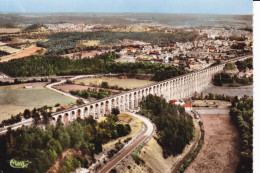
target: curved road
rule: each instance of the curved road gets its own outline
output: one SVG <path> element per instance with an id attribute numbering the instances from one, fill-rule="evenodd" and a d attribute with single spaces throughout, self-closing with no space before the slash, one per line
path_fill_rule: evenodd
<path id="1" fill-rule="evenodd" d="M 153 135 L 154 129 L 154 127 L 151 121 L 147 118 L 140 115 L 134 114 L 135 113 L 131 113 L 129 114 L 139 119 L 145 123 L 146 127 L 146 131 L 144 132 L 135 139 L 129 143 L 127 147 L 125 147 L 120 151 L 118 155 L 117 155 L 102 168 L 99 172 L 100 173 L 104 173 L 108 172 L 114 167 L 123 159 L 127 156 L 139 145 Z"/>

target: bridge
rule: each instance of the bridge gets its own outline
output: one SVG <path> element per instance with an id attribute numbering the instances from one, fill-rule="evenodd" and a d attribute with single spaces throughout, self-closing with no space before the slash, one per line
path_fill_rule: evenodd
<path id="1" fill-rule="evenodd" d="M 208 87 L 212 80 L 215 74 L 220 73 L 223 69 L 226 63 L 231 62 L 235 62 L 239 60 L 244 60 L 253 56 L 251 55 L 241 57 L 232 59 L 220 64 L 197 71 L 189 73 L 169 79 L 134 89 L 129 91 L 114 95 L 92 102 L 75 107 L 67 109 L 62 111 L 56 112 L 52 114 L 53 120 L 57 121 L 59 118 L 65 124 L 66 124 L 79 118 L 83 119 L 91 116 L 95 119 L 97 119 L 101 116 L 107 115 L 111 112 L 112 108 L 117 108 L 121 111 L 127 111 L 138 108 L 141 101 L 145 97 L 149 94 L 159 96 L 165 98 L 167 102 L 171 99 L 182 99 L 191 97 L 195 92 L 199 93 Z M 8 127 L 15 128 L 19 127 L 23 124 L 30 125 L 33 119 L 31 118 L 22 122 L 3 128 L 0 133 L 5 133 Z"/>
<path id="2" fill-rule="evenodd" d="M 53 118 L 54 116 L 56 122 L 59 117 L 64 124 L 75 120 L 78 118 L 85 118 L 91 116 L 95 119 L 97 119 L 101 116 L 105 116 L 111 112 L 112 108 L 117 108 L 121 111 L 127 111 L 138 108 L 140 103 L 144 97 L 151 94 L 152 95 L 160 96 L 164 98 L 168 101 L 171 99 L 182 99 L 191 97 L 195 92 L 199 93 L 206 89 L 211 82 L 214 77 L 214 75 L 221 72 L 227 62 L 235 62 L 239 60 L 244 60 L 253 56 L 245 56 L 229 60 L 224 63 L 211 67 L 209 67 L 199 71 L 193 72 L 176 77 L 148 85 L 115 95 L 86 104 L 81 105 L 77 107 L 64 110 L 59 112 L 53 113 Z"/>

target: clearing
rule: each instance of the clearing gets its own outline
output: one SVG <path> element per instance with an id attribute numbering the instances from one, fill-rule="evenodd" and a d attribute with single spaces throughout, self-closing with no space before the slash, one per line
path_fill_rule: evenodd
<path id="1" fill-rule="evenodd" d="M 219 113 L 217 109 L 215 109 L 216 114 L 201 114 L 201 119 L 204 125 L 205 134 L 203 146 L 194 160 L 185 171 L 185 173 L 198 173 L 196 172 L 205 173 L 209 172 L 214 173 L 226 173 L 235 172 L 239 161 L 240 147 L 240 141 L 239 134 L 234 124 L 232 123 L 231 118 L 228 114 L 217 114 Z M 207 108 L 205 108 L 204 112 L 206 112 Z M 209 110 L 212 112 L 212 109 Z"/>
<path id="2" fill-rule="evenodd" d="M 64 92 L 68 92 L 72 90 L 88 90 L 88 89 L 92 91 L 95 90 L 93 91 L 98 91 L 103 88 L 97 87 L 93 87 L 80 85 L 72 84 L 65 84 L 63 85 L 58 85 L 53 87 L 53 88 L 64 91 Z M 120 90 L 117 90 L 109 89 L 112 93 L 116 93 L 116 94 L 120 93 Z"/>
<path id="3" fill-rule="evenodd" d="M 34 55 L 38 53 L 36 52 L 43 51 L 43 48 L 35 46 L 31 46 L 33 47 L 30 47 L 19 52 L 15 54 L 7 56 L 1 58 L 0 62 L 8 61 L 13 59 L 17 59 L 25 57 L 32 55 Z"/>
<path id="4" fill-rule="evenodd" d="M 21 28 L 0 28 L 0 33 L 14 33 L 22 31 L 21 30 Z"/>
<path id="5" fill-rule="evenodd" d="M 76 80 L 76 84 L 80 84 L 84 83 L 84 85 L 93 85 L 100 86 L 102 82 L 107 82 L 109 86 L 118 86 L 119 88 L 121 87 L 125 89 L 132 89 L 140 87 L 154 83 L 154 81 L 144 80 L 130 78 L 124 79 L 120 79 L 117 77 L 101 77 L 99 78 L 87 78 Z"/>
<path id="6" fill-rule="evenodd" d="M 253 85 L 242 86 L 238 87 L 222 87 L 211 85 L 213 86 L 211 86 L 207 89 L 204 91 L 202 92 L 206 94 L 207 93 L 212 93 L 222 95 L 234 96 L 243 97 L 245 95 L 249 96 L 253 96 Z"/>
<path id="7" fill-rule="evenodd" d="M 192 105 L 195 107 L 215 107 L 222 108 L 226 108 L 231 106 L 231 103 L 227 101 L 213 100 L 196 100 L 192 102 Z"/>
<path id="8" fill-rule="evenodd" d="M 122 142 L 126 139 L 130 137 L 132 137 L 142 128 L 143 122 L 140 120 L 126 113 L 120 113 L 118 116 L 119 122 L 125 124 L 123 123 L 128 123 L 130 126 L 131 127 L 131 131 L 129 135 L 118 138 L 107 143 L 103 145 L 103 149 L 108 149 L 114 147 L 114 146 L 120 139 Z M 101 118 L 102 120 L 106 120 L 102 117 Z"/>
<path id="9" fill-rule="evenodd" d="M 68 106 L 76 102 L 75 101 L 75 100 L 68 97 L 62 95 L 56 92 L 46 89 L 43 86 L 47 83 L 33 83 L 34 88 L 30 89 L 25 89 L 23 84 L 4 86 L 0 86 L 0 122 L 5 119 L 7 119 L 11 117 L 11 115 L 15 115 L 19 113 L 24 111 L 24 109 L 32 109 L 35 107 L 41 107 L 45 105 L 51 106 L 55 106 L 56 103 L 59 103 L 64 106 Z"/>

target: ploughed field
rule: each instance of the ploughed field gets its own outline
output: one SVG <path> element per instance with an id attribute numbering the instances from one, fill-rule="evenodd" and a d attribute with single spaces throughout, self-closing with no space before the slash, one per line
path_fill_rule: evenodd
<path id="1" fill-rule="evenodd" d="M 62 95 L 53 91 L 44 88 L 45 83 L 37 83 L 33 84 L 35 88 L 29 89 L 25 89 L 23 84 L 14 85 L 6 86 L 0 86 L 0 122 L 5 119 L 7 119 L 11 117 L 11 115 L 15 115 L 19 113 L 19 112 L 23 112 L 26 109 L 32 109 L 35 107 L 41 107 L 45 105 L 50 106 L 55 106 L 56 103 L 59 103 L 64 106 L 68 106 L 72 103 L 75 103 L 75 100 L 71 98 Z"/>
<path id="2" fill-rule="evenodd" d="M 240 147 L 239 134 L 234 124 L 232 123 L 230 115 L 226 114 L 219 114 L 216 108 L 216 114 L 212 114 L 212 109 L 210 114 L 202 114 L 201 119 L 203 123 L 205 132 L 204 144 L 196 157 L 193 161 L 185 171 L 185 173 L 209 173 L 207 172 L 216 173 L 234 173 L 238 164 L 239 160 Z"/>
<path id="3" fill-rule="evenodd" d="M 243 97 L 244 95 L 253 96 L 253 85 L 242 86 L 238 87 L 224 87 L 216 86 L 212 85 L 212 86 L 205 90 L 204 93 L 212 93 L 221 95 L 236 96 Z"/>
<path id="4" fill-rule="evenodd" d="M 154 81 L 144 80 L 130 78 L 126 79 L 120 79 L 117 77 L 102 77 L 100 78 L 87 78 L 76 80 L 76 84 L 80 84 L 84 83 L 86 85 L 93 85 L 100 86 L 102 82 L 107 82 L 109 86 L 118 86 L 119 88 L 122 87 L 124 89 L 132 89 L 140 87 L 154 83 Z"/>

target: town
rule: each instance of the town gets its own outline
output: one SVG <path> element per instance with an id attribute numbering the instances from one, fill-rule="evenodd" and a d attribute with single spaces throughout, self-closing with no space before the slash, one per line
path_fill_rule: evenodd
<path id="1" fill-rule="evenodd" d="M 43 24 L 38 23 L 31 24 L 11 25 L 1 24 L 0 32 L 0 143 L 3 156 L 0 160 L 0 171 L 18 172 L 20 168 L 25 172 L 162 172 L 213 172 L 217 170 L 221 172 L 234 172 L 238 169 L 251 172 L 252 168 L 253 82 L 253 30 L 251 25 L 206 26 L 177 26 L 148 22 L 139 22 L 127 24 L 76 23 L 62 22 Z M 205 163 L 208 167 L 198 167 Z M 223 158 L 228 161 L 222 163 Z M 207 158 L 212 157 L 213 162 Z M 25 166 L 21 167 L 22 162 Z"/>

